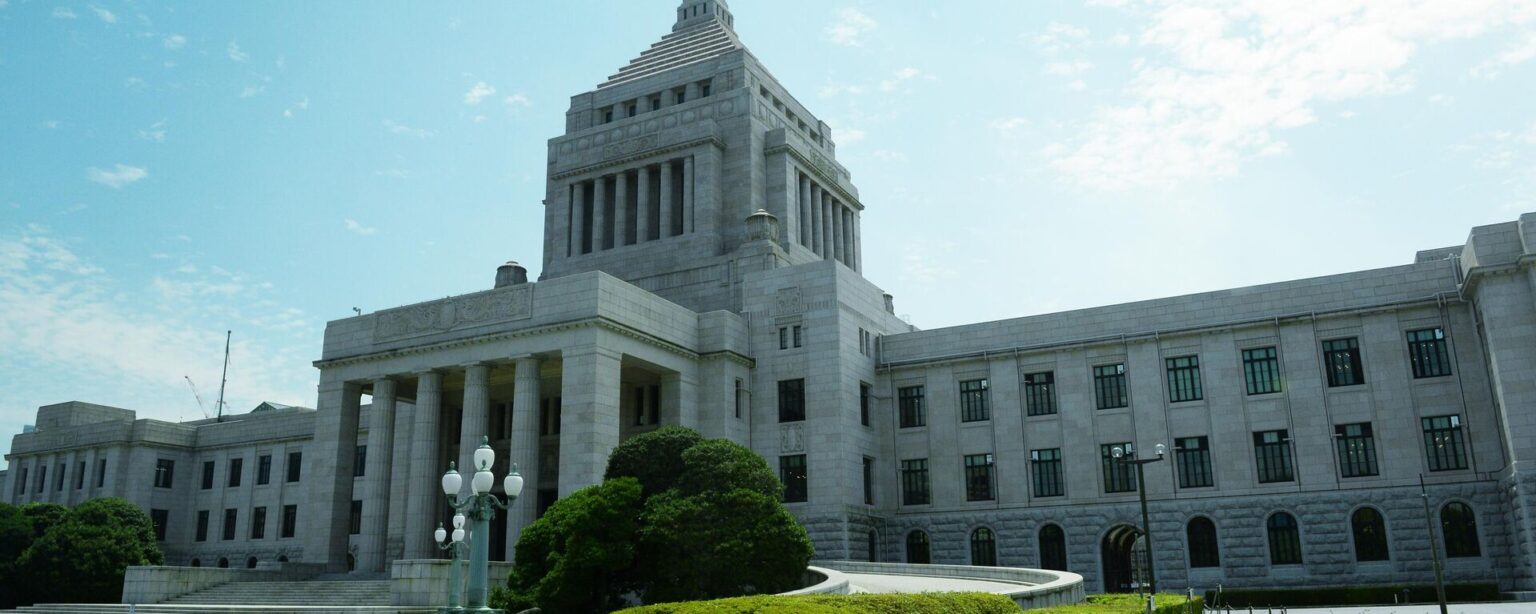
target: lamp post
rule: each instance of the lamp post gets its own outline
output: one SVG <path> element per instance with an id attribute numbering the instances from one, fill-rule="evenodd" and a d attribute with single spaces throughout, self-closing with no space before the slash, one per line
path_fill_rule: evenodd
<path id="1" fill-rule="evenodd" d="M 1153 543 L 1151 535 L 1147 499 L 1144 477 L 1144 465 L 1163 461 L 1166 449 L 1164 444 L 1160 443 L 1155 446 L 1155 457 L 1142 459 L 1137 457 L 1137 452 L 1133 445 L 1127 444 L 1123 450 L 1120 446 L 1113 447 L 1111 454 L 1114 460 L 1118 462 L 1132 465 L 1136 468 L 1138 492 L 1140 499 L 1143 535 L 1147 541 L 1147 570 L 1149 589 L 1149 594 L 1156 595 L 1156 579 L 1155 575 Z"/>
<path id="2" fill-rule="evenodd" d="M 471 479 L 472 495 L 460 498 L 459 493 L 462 483 L 462 477 L 451 462 L 449 471 L 442 476 L 441 485 L 451 507 L 472 522 L 470 534 L 470 563 L 465 612 L 496 612 L 487 606 L 488 553 L 490 536 L 489 523 L 494 517 L 497 509 L 505 510 L 519 495 L 523 486 L 523 479 L 514 466 L 504 479 L 505 501 L 490 493 L 495 481 L 491 469 L 496 455 L 489 445 L 488 438 L 482 437 L 482 445 L 472 454 L 476 470 Z"/>
<path id="3" fill-rule="evenodd" d="M 449 534 L 440 523 L 434 534 L 434 538 L 438 545 L 439 549 L 449 552 L 451 557 L 450 576 L 448 595 L 448 605 L 439 611 L 444 614 L 463 612 L 459 605 L 460 582 L 459 575 L 459 565 L 465 532 L 463 528 L 466 518 L 461 514 L 456 514 L 452 520 L 454 529 L 451 535 L 452 539 L 448 541 Z"/>

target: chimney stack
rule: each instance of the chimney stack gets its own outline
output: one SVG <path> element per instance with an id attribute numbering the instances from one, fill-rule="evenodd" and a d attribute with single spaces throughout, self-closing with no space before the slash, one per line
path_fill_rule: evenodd
<path id="1" fill-rule="evenodd" d="M 498 267 L 495 280 L 495 288 L 500 288 L 527 283 L 527 270 L 515 261 L 509 261 Z"/>

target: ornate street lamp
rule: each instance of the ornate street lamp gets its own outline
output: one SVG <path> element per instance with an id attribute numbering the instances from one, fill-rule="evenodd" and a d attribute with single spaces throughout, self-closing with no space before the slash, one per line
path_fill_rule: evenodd
<path id="1" fill-rule="evenodd" d="M 452 520 L 454 529 L 451 535 L 452 539 L 448 540 L 449 534 L 440 523 L 438 527 L 433 534 L 440 550 L 449 551 L 451 558 L 450 577 L 447 607 L 440 610 L 441 613 L 450 614 L 464 611 L 459 607 L 460 585 L 459 570 L 462 548 L 466 546 L 463 541 L 465 534 L 463 527 L 466 518 L 461 514 L 456 514 Z"/>
<path id="2" fill-rule="evenodd" d="M 1136 469 L 1138 490 L 1140 497 L 1141 512 L 1143 524 L 1142 528 L 1147 548 L 1147 570 L 1149 589 L 1149 595 L 1156 595 L 1156 580 L 1155 576 L 1153 543 L 1151 535 L 1143 466 L 1147 464 L 1163 461 L 1166 449 L 1164 444 L 1160 443 L 1155 446 L 1155 457 L 1143 459 L 1137 457 L 1137 452 L 1134 446 L 1128 444 L 1123 450 L 1120 446 L 1114 447 L 1111 452 L 1113 459 L 1118 462 L 1134 465 Z"/>
<path id="3" fill-rule="evenodd" d="M 504 510 L 520 495 L 524 479 L 518 474 L 515 463 L 504 480 L 505 501 L 491 493 L 495 479 L 491 471 L 496 456 L 486 438 L 482 438 L 482 445 L 472 454 L 476 470 L 471 479 L 471 495 L 461 498 L 458 493 L 462 485 L 462 479 L 451 462 L 449 471 L 442 476 L 441 485 L 450 505 L 459 515 L 455 517 L 457 526 L 461 526 L 457 519 L 467 516 L 472 523 L 470 534 L 470 566 L 466 602 L 463 612 L 496 612 L 487 606 L 487 584 L 490 531 L 489 524 L 498 508 Z M 463 528 L 455 528 L 456 537 Z"/>

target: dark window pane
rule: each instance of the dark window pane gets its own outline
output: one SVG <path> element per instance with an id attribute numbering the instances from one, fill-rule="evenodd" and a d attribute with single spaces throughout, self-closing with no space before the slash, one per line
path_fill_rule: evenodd
<path id="1" fill-rule="evenodd" d="M 1351 517 L 1351 527 L 1357 561 L 1384 561 L 1389 559 L 1388 544 L 1384 520 L 1380 512 L 1373 508 L 1366 507 L 1356 510 Z"/>
<path id="2" fill-rule="evenodd" d="M 1062 496 L 1064 492 L 1060 448 L 1032 450 L 1030 467 L 1034 497 L 1047 497 Z"/>
<path id="3" fill-rule="evenodd" d="M 1049 415 L 1057 413 L 1054 385 L 1054 372 L 1049 372 L 1025 374 L 1026 413 L 1030 416 Z"/>
<path id="4" fill-rule="evenodd" d="M 960 402 L 962 418 L 962 422 L 984 421 L 990 418 L 988 402 L 988 380 L 984 379 L 960 381 Z"/>
<path id="5" fill-rule="evenodd" d="M 1105 493 L 1135 492 L 1137 487 L 1133 465 L 1114 458 L 1113 451 L 1118 446 L 1126 455 L 1130 455 L 1133 448 L 1131 443 L 1126 442 L 1111 444 L 1101 444 L 1102 475 L 1103 474 Z"/>
<path id="6" fill-rule="evenodd" d="M 1098 409 L 1109 409 L 1126 407 L 1128 403 L 1124 364 L 1113 364 L 1093 367 L 1096 404 Z"/>
<path id="7" fill-rule="evenodd" d="M 207 490 L 213 488 L 215 469 L 215 461 L 205 461 L 202 466 L 201 485 L 202 489 Z"/>
<path id="8" fill-rule="evenodd" d="M 297 517 L 297 505 L 287 505 L 283 507 L 282 525 L 280 537 L 285 538 L 291 538 L 295 536 Z"/>
<path id="9" fill-rule="evenodd" d="M 1365 381 L 1358 342 L 1356 337 L 1323 341 L 1324 361 L 1327 370 L 1329 386 L 1334 387 L 1357 385 L 1361 384 Z"/>
<path id="10" fill-rule="evenodd" d="M 1203 395 L 1200 377 L 1198 356 L 1185 356 L 1165 359 L 1170 402 L 1185 402 L 1201 400 Z"/>
<path id="11" fill-rule="evenodd" d="M 930 491 L 927 459 L 902 460 L 902 471 L 903 505 L 921 505 L 930 503 Z"/>
<path id="12" fill-rule="evenodd" d="M 240 487 L 243 473 L 243 459 L 239 458 L 229 460 L 229 466 L 228 487 L 234 488 L 235 487 Z"/>
<path id="13" fill-rule="evenodd" d="M 971 551 L 971 564 L 977 566 L 997 566 L 995 538 L 991 530 L 986 528 L 978 528 L 972 532 L 970 541 Z"/>
<path id="14" fill-rule="evenodd" d="M 1292 457 L 1287 430 L 1255 432 L 1253 437 L 1258 473 L 1258 482 L 1263 483 L 1288 482 L 1294 480 Z"/>
<path id="15" fill-rule="evenodd" d="M 967 501 L 986 501 L 994 499 L 994 476 L 993 472 L 994 460 L 992 454 L 980 454 L 964 456 Z"/>
<path id="16" fill-rule="evenodd" d="M 197 512 L 195 536 L 195 541 L 200 542 L 204 542 L 207 540 L 210 520 L 210 512 L 207 510 L 201 510 Z"/>
<path id="17" fill-rule="evenodd" d="M 1277 393 L 1281 391 L 1281 379 L 1276 347 L 1266 347 L 1246 350 L 1242 352 L 1245 379 L 1247 394 L 1251 395 Z"/>
<path id="18" fill-rule="evenodd" d="M 1049 524 L 1041 528 L 1039 533 L 1040 563 L 1041 568 L 1050 570 L 1067 571 L 1067 551 L 1065 535 L 1059 525 Z"/>
<path id="19" fill-rule="evenodd" d="M 261 455 L 258 460 L 258 468 L 256 482 L 257 485 L 265 485 L 270 482 L 272 463 L 272 455 Z"/>
<path id="20" fill-rule="evenodd" d="M 349 518 L 349 535 L 358 535 L 361 533 L 363 512 L 363 501 L 354 499 L 351 503 Z"/>
<path id="21" fill-rule="evenodd" d="M 1480 544 L 1478 536 L 1475 515 L 1470 507 L 1461 502 L 1450 502 L 1441 508 L 1441 529 L 1447 557 L 1456 558 L 1480 557 Z"/>
<path id="22" fill-rule="evenodd" d="M 805 455 L 780 456 L 779 462 L 780 468 L 780 476 L 785 488 L 784 501 L 787 503 L 804 502 L 808 501 L 808 474 Z"/>
<path id="23" fill-rule="evenodd" d="M 1464 436 L 1459 415 L 1422 417 L 1423 438 L 1430 471 L 1439 471 L 1467 469 L 1467 456 L 1465 450 Z"/>
<path id="24" fill-rule="evenodd" d="M 1302 563 L 1302 557 L 1298 526 L 1295 517 L 1283 511 L 1270 516 L 1267 522 L 1267 528 L 1271 565 L 1289 565 Z"/>
<path id="25" fill-rule="evenodd" d="M 919 386 L 901 387 L 898 391 L 898 398 L 900 418 L 900 427 L 907 428 L 925 426 L 924 395 L 924 386 Z"/>
<path id="26" fill-rule="evenodd" d="M 1202 516 L 1191 519 L 1187 526 L 1187 538 L 1189 550 L 1190 566 L 1200 568 L 1220 566 L 1219 555 L 1219 548 L 1216 528 L 1213 521 L 1208 518 Z"/>
<path id="27" fill-rule="evenodd" d="M 229 541 L 234 540 L 236 535 L 236 528 L 238 513 L 238 509 L 226 509 L 222 526 L 222 540 Z"/>
<path id="28" fill-rule="evenodd" d="M 923 531 L 917 530 L 908 534 L 906 539 L 907 563 L 912 564 L 930 564 L 930 559 L 929 542 L 927 534 Z"/>
<path id="29" fill-rule="evenodd" d="M 267 507 L 257 507 L 253 509 L 250 534 L 252 540 L 263 539 L 265 535 L 265 527 L 267 519 Z"/>
<path id="30" fill-rule="evenodd" d="M 1422 378 L 1446 376 L 1451 375 L 1451 365 L 1444 333 L 1442 328 L 1423 329 L 1407 333 L 1412 370 L 1415 378 Z"/>
<path id="31" fill-rule="evenodd" d="M 1180 488 L 1213 487 L 1211 460 L 1208 437 L 1201 437 L 1181 438 L 1175 440 L 1175 450 Z"/>
<path id="32" fill-rule="evenodd" d="M 795 422 L 805 420 L 805 400 L 804 379 L 778 381 L 778 398 L 779 422 Z"/>
<path id="33" fill-rule="evenodd" d="M 155 535 L 157 541 L 166 541 L 167 526 L 169 517 L 169 511 L 164 509 L 151 509 L 151 517 Z"/>
<path id="34" fill-rule="evenodd" d="M 1374 476 L 1378 475 L 1373 433 L 1370 423 L 1355 423 L 1335 426 L 1335 438 L 1341 474 L 1344 478 Z"/>

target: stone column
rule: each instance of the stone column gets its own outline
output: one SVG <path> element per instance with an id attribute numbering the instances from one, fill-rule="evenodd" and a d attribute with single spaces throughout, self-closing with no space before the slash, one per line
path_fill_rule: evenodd
<path id="1" fill-rule="evenodd" d="M 368 456 L 366 460 L 363 502 L 363 514 L 356 569 L 363 572 L 384 572 L 385 559 L 384 544 L 387 536 L 391 479 L 391 454 L 393 447 L 396 400 L 396 383 L 387 377 L 374 380 L 367 441 Z"/>
<path id="2" fill-rule="evenodd" d="M 628 219 L 628 171 L 621 171 L 616 176 L 614 218 L 615 227 L 614 242 L 614 247 L 620 247 L 627 244 Z"/>
<path id="3" fill-rule="evenodd" d="M 594 204 L 592 216 L 593 220 L 592 235 L 592 252 L 599 252 L 605 250 L 607 190 L 606 188 L 607 176 L 594 179 Z"/>
<path id="4" fill-rule="evenodd" d="M 808 245 L 817 256 L 821 256 L 823 252 L 823 218 L 821 214 L 822 208 L 822 192 L 817 184 L 811 183 L 809 187 L 810 201 L 810 223 L 811 235 Z"/>
<path id="5" fill-rule="evenodd" d="M 540 360 L 531 356 L 517 358 L 514 390 L 511 445 L 508 454 L 509 460 L 516 465 L 524 480 L 524 488 L 521 495 L 507 511 L 508 517 L 507 544 L 508 560 L 515 558 L 515 546 L 522 530 L 536 519 L 539 484 L 539 460 Z"/>
<path id="6" fill-rule="evenodd" d="M 650 240 L 650 211 L 651 207 L 650 194 L 650 166 L 642 166 L 638 169 L 637 178 L 637 190 L 636 201 L 637 205 L 636 226 L 636 244 Z"/>
<path id="7" fill-rule="evenodd" d="M 412 492 L 424 488 L 421 484 L 412 482 L 412 460 L 413 428 L 415 417 L 415 406 L 396 400 L 394 430 L 394 443 L 391 452 L 391 473 L 392 483 L 387 487 L 389 504 L 385 545 L 385 567 L 387 571 L 391 560 L 405 558 L 407 503 Z"/>
<path id="8" fill-rule="evenodd" d="M 409 467 L 411 483 L 405 532 L 405 558 L 410 559 L 436 558 L 437 554 L 431 533 L 436 527 L 435 520 L 442 496 L 438 479 L 447 466 L 439 466 L 439 436 L 441 412 L 441 374 L 434 371 L 419 372 L 415 406 L 415 423 L 412 434 L 413 442 Z"/>
<path id="9" fill-rule="evenodd" d="M 562 398 L 558 493 L 562 498 L 581 488 L 602 482 L 610 452 L 618 445 L 620 432 L 620 353 L 594 345 L 567 350 L 562 357 Z"/>
<path id="10" fill-rule="evenodd" d="M 583 247 L 585 243 L 586 229 L 584 215 L 585 185 L 583 181 L 571 184 L 571 217 L 570 245 L 568 247 L 568 256 L 584 254 Z"/>
<path id="11" fill-rule="evenodd" d="M 798 181 L 798 214 L 799 214 L 797 239 L 800 244 L 808 248 L 812 247 L 811 212 L 811 185 L 808 177 L 802 173 L 797 173 Z"/>
<path id="12" fill-rule="evenodd" d="M 477 468 L 473 467 L 473 453 L 481 444 L 483 438 L 489 435 L 487 431 L 490 407 L 489 390 L 489 366 L 482 363 L 465 364 L 465 388 L 463 396 L 463 412 L 460 429 L 458 471 L 465 478 L 461 490 L 461 496 L 470 494 L 470 478 Z"/>
<path id="13" fill-rule="evenodd" d="M 854 270 L 862 273 L 861 233 L 860 230 L 861 221 L 861 217 L 858 211 L 854 210 L 852 214 L 853 221 L 852 226 L 853 266 Z"/>
<path id="14" fill-rule="evenodd" d="M 843 208 L 841 203 L 834 199 L 831 203 L 831 208 L 833 216 L 833 233 L 834 259 L 841 262 L 846 262 L 846 250 L 845 221 L 843 217 Z"/>
<path id="15" fill-rule="evenodd" d="M 694 194 L 695 188 L 694 165 L 693 156 L 684 158 L 683 165 L 682 217 L 683 223 L 682 234 L 688 234 L 694 231 Z"/>
<path id="16" fill-rule="evenodd" d="M 307 562 L 324 563 L 329 572 L 347 572 L 350 509 L 353 495 L 355 451 L 358 429 L 361 386 L 355 382 L 328 381 L 323 373 L 315 419 L 315 430 L 311 446 L 314 453 L 307 455 L 308 465 L 302 473 L 309 484 L 310 494 L 302 522 L 307 527 L 304 554 Z"/>
<path id="17" fill-rule="evenodd" d="M 822 254 L 823 259 L 833 259 L 835 254 L 833 243 L 833 222 L 832 218 L 833 200 L 829 192 L 822 190 L 820 215 L 823 223 L 821 228 Z"/>
<path id="18" fill-rule="evenodd" d="M 673 235 L 673 215 L 675 207 L 674 196 L 673 161 L 663 162 L 660 169 L 660 205 L 659 228 L 658 236 L 663 239 Z"/>

